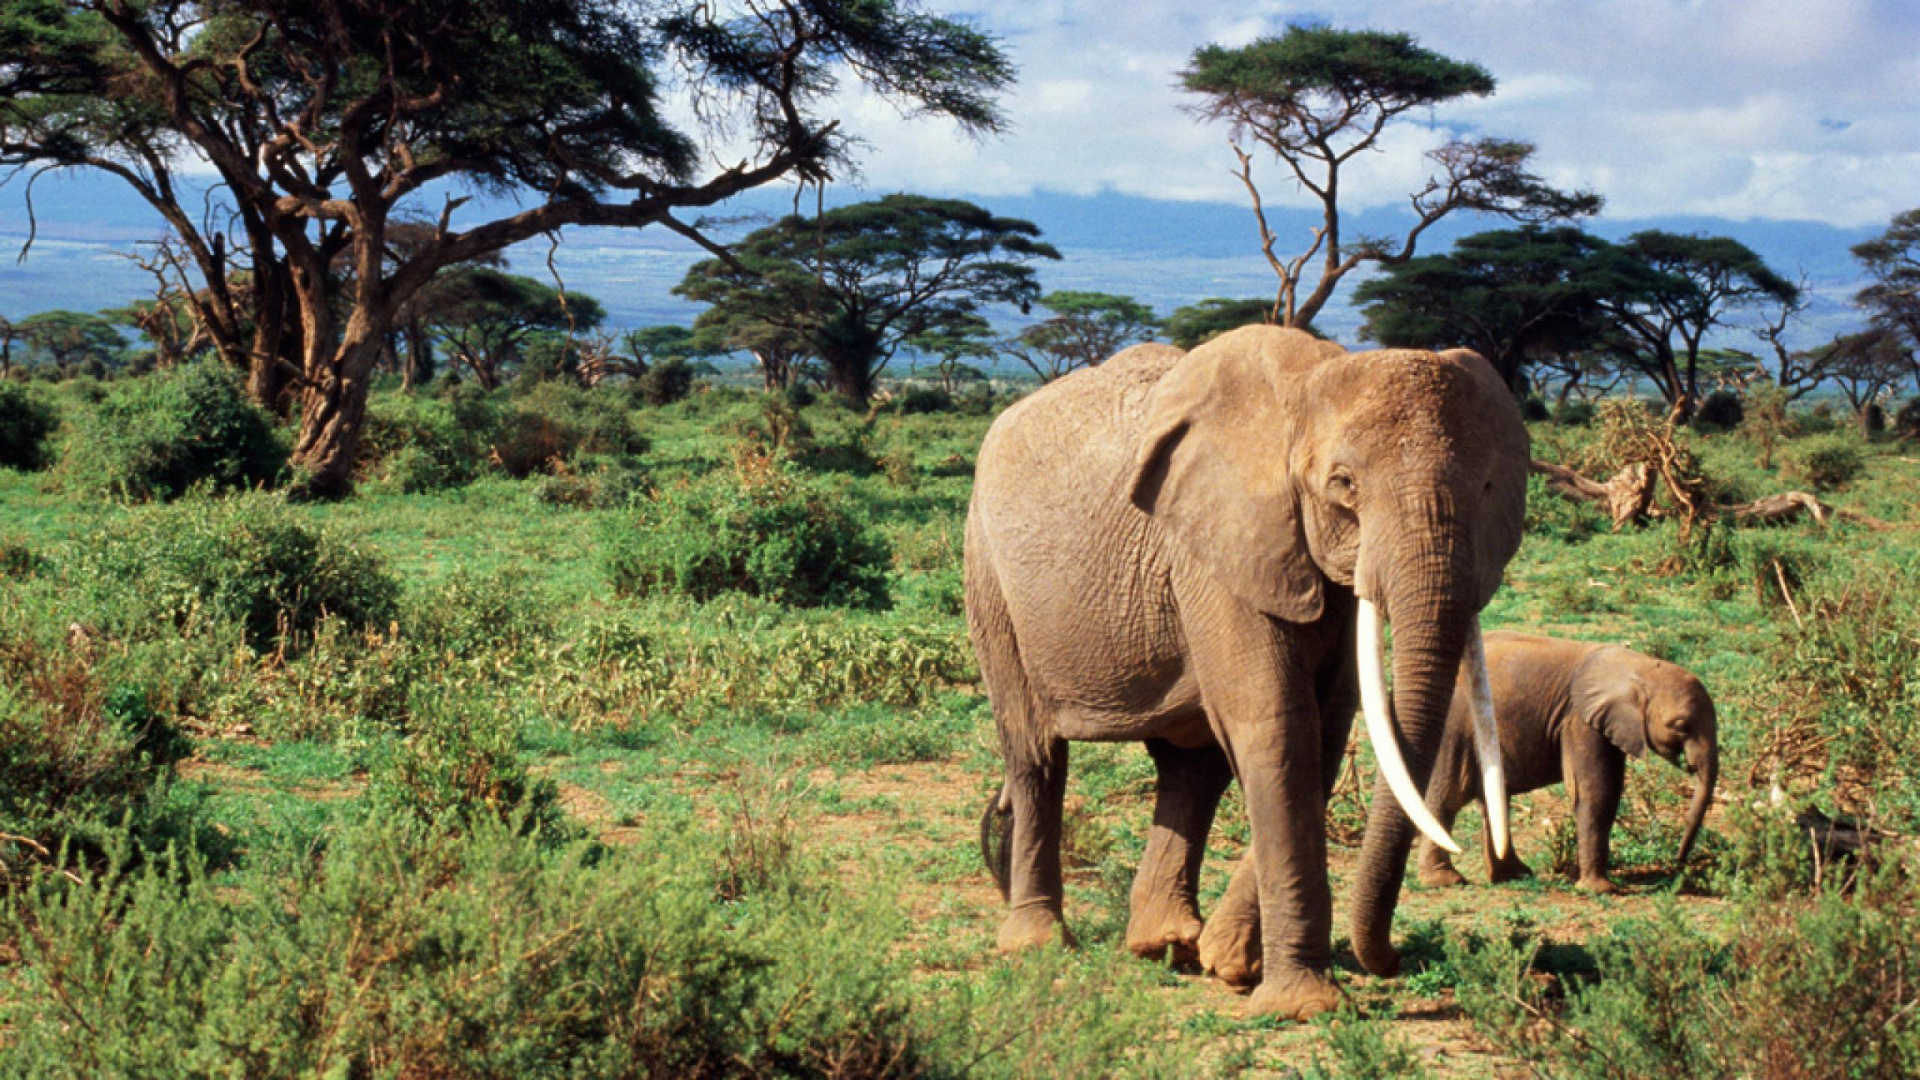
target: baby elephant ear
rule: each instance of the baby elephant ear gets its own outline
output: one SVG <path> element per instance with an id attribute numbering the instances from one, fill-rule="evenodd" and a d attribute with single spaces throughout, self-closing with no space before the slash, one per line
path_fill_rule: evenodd
<path id="1" fill-rule="evenodd" d="M 1286 466 L 1285 426 L 1275 421 L 1279 408 L 1274 381 L 1262 367 L 1269 359 L 1241 332 L 1188 355 L 1163 377 L 1148 404 L 1146 427 L 1131 477 L 1129 495 L 1133 504 L 1165 528 L 1182 548 L 1233 595 L 1261 611 L 1292 622 L 1309 622 L 1322 615 L 1323 599 L 1320 574 L 1308 551 L 1293 485 Z"/>
<path id="2" fill-rule="evenodd" d="M 1572 709 L 1586 724 L 1605 735 L 1610 742 L 1630 757 L 1644 757 L 1648 743 L 1644 692 L 1631 666 L 1631 654 L 1621 649 L 1606 648 L 1595 651 L 1575 669 L 1570 695 Z"/>

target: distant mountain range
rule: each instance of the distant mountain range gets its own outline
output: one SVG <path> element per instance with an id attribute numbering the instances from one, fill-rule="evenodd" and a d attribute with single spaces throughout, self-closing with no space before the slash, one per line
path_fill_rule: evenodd
<path id="1" fill-rule="evenodd" d="M 1062 252 L 1064 261 L 1040 268 L 1046 288 L 1089 289 L 1133 295 L 1163 312 L 1209 296 L 1271 295 L 1274 280 L 1257 249 L 1250 212 L 1243 206 L 1158 200 L 1115 194 L 1080 196 L 1043 194 L 975 199 L 999 214 L 1033 220 Z M 126 255 L 165 234 L 163 222 L 120 181 L 96 173 L 73 172 L 43 176 L 32 193 L 37 235 L 25 262 L 14 261 L 30 230 L 23 179 L 0 186 L 0 314 L 16 317 L 47 309 L 100 310 L 151 293 L 151 280 Z M 1599 219 L 1588 227 L 1614 240 L 1648 228 L 1732 236 L 1758 251 L 1775 270 L 1791 278 L 1806 274 L 1816 299 L 1794 343 L 1812 344 L 1857 328 L 1860 320 L 1849 299 L 1862 278 L 1847 248 L 1878 231 L 1843 229 L 1812 222 L 1673 217 L 1635 220 Z M 574 229 L 567 232 L 552 259 L 567 286 L 599 298 L 617 328 L 691 320 L 701 308 L 670 294 L 687 266 L 703 256 L 691 243 L 665 230 Z M 746 218 L 730 228 L 733 235 L 793 209 L 791 188 L 751 193 L 709 212 L 712 218 Z M 1422 253 L 1443 251 L 1459 236 L 1503 225 L 1496 219 L 1457 215 L 1435 226 L 1422 240 Z M 1393 233 L 1404 229 L 1404 214 L 1376 209 L 1352 216 L 1343 226 L 1351 233 Z M 1325 331 L 1353 345 L 1359 317 L 1344 301 L 1351 284 L 1318 322 Z M 520 273 L 546 277 L 548 242 L 536 239 L 509 250 L 510 267 Z M 1315 218 L 1309 211 L 1270 207 L 1269 220 L 1282 239 L 1305 238 Z M 506 199 L 479 197 L 462 209 L 455 221 L 482 219 L 510 206 Z M 1737 327 L 1721 333 L 1720 344 L 1751 349 L 1757 344 L 1749 331 Z M 876 195 L 840 188 L 829 192 L 830 206 Z M 1023 322 L 1017 311 L 996 315 L 1009 329 Z M 801 211 L 814 205 L 810 191 Z"/>

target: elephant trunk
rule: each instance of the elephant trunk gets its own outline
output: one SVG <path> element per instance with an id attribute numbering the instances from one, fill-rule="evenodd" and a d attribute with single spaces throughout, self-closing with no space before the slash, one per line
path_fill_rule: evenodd
<path id="1" fill-rule="evenodd" d="M 1696 769 L 1695 789 L 1688 809 L 1675 867 L 1684 868 L 1713 797 L 1718 771 L 1718 755 L 1717 740 L 1704 739 L 1688 746 L 1689 763 Z"/>
<path id="2" fill-rule="evenodd" d="M 1475 627 L 1477 587 L 1471 543 L 1451 512 L 1451 500 L 1429 496 L 1401 516 L 1405 531 L 1380 550 L 1363 553 L 1362 562 L 1371 569 L 1362 591 L 1385 596 L 1393 631 L 1393 711 L 1406 765 L 1420 791 L 1425 790 L 1446 722 L 1462 654 Z M 1390 942 L 1391 921 L 1403 880 L 1413 825 L 1397 804 L 1383 775 L 1377 782 L 1355 884 L 1352 911 L 1352 944 L 1361 965 L 1378 976 L 1396 973 L 1399 959 Z"/>

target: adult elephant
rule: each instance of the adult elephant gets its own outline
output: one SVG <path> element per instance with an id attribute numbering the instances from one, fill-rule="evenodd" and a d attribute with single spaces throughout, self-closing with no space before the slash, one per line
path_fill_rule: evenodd
<path id="1" fill-rule="evenodd" d="M 1454 848 L 1421 802 L 1463 654 L 1478 653 L 1478 617 L 1522 536 L 1528 437 L 1510 394 L 1486 362 L 1470 352 L 1386 351 L 1352 354 L 1295 330 L 1248 326 L 1190 352 L 1147 344 L 1048 386 L 1010 408 L 993 424 L 980 453 L 964 548 L 968 624 L 996 718 L 1006 769 L 997 808 L 1012 815 L 1007 860 L 1010 912 L 997 935 L 1002 950 L 1066 939 L 1059 847 L 1069 741 L 1145 741 L 1160 773 L 1153 829 L 1135 888 L 1129 945 L 1196 947 L 1201 925 L 1194 899 L 1200 855 L 1229 767 L 1242 783 L 1251 824 L 1262 922 L 1264 979 L 1249 1009 L 1305 1019 L 1337 1003 L 1330 979 L 1331 899 L 1326 869 L 1325 804 L 1359 696 L 1382 770 L 1353 901 L 1353 948 L 1368 971 L 1392 974 L 1399 960 L 1388 938 L 1413 826 Z M 1381 613 L 1394 625 L 1393 733 L 1381 670 Z"/>

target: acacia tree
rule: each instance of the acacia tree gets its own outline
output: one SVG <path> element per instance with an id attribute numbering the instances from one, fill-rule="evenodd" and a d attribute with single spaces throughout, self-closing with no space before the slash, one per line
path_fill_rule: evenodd
<path id="1" fill-rule="evenodd" d="M 1608 242 L 1572 227 L 1488 231 L 1460 239 L 1451 252 L 1412 259 L 1391 268 L 1386 275 L 1363 283 L 1354 295 L 1366 314 L 1360 335 L 1388 347 L 1439 348 L 1466 346 L 1484 356 L 1518 394 L 1526 388 L 1526 369 L 1535 357 L 1546 354 L 1592 355 L 1607 331 L 1601 300 L 1628 296 L 1645 287 L 1646 277 L 1633 262 L 1608 257 Z"/>
<path id="2" fill-rule="evenodd" d="M 727 307 L 710 307 L 695 319 L 692 345 L 709 354 L 744 351 L 753 356 L 767 392 L 782 392 L 807 376 L 817 377 L 818 372 L 809 354 L 810 342 L 801 332 L 778 321 L 785 314 L 781 309 L 782 297 L 775 289 L 762 292 L 739 291 L 731 294 Z"/>
<path id="3" fill-rule="evenodd" d="M 481 387 L 490 391 L 500 386 L 506 366 L 522 358 L 523 347 L 534 334 L 593 330 L 604 319 L 604 309 L 593 297 L 576 293 L 563 296 L 558 290 L 534 278 L 510 274 L 487 267 L 475 267 L 448 274 L 436 285 L 436 303 L 428 318 L 430 330 L 444 344 L 453 360 L 467 368 Z"/>
<path id="4" fill-rule="evenodd" d="M 1180 76 L 1183 88 L 1201 100 L 1192 110 L 1204 119 L 1228 122 L 1239 175 L 1252 200 L 1262 251 L 1280 283 L 1268 322 L 1303 328 L 1322 310 L 1342 278 L 1364 262 L 1393 265 L 1412 259 L 1421 234 L 1448 214 L 1463 209 L 1537 223 L 1594 215 L 1602 200 L 1592 192 L 1559 192 L 1528 169 L 1536 148 L 1526 142 L 1499 138 L 1453 139 L 1427 153 L 1434 172 L 1409 198 L 1415 221 L 1400 237 L 1343 235 L 1340 204 L 1343 169 L 1358 155 L 1376 146 L 1385 128 L 1404 114 L 1495 92 L 1496 81 L 1484 68 L 1424 49 L 1408 34 L 1333 29 L 1322 25 L 1293 25 L 1278 37 L 1264 37 L 1238 49 L 1209 44 L 1195 51 Z M 1321 202 L 1321 220 L 1305 249 L 1285 260 L 1274 250 L 1279 240 L 1269 227 L 1247 144 L 1263 147 L 1287 166 L 1297 184 Z M 1318 278 L 1302 297 L 1302 285 L 1318 256 Z"/>
<path id="5" fill-rule="evenodd" d="M 947 324 L 909 339 L 908 344 L 917 352 L 934 358 L 934 368 L 940 379 L 943 391 L 949 394 L 953 392 L 955 382 L 964 376 L 976 380 L 985 378 L 980 372 L 966 367 L 963 362 L 970 359 L 986 360 L 992 357 L 996 351 L 991 325 L 983 318 L 975 317 L 952 320 Z"/>
<path id="6" fill-rule="evenodd" d="M 15 326 L 16 335 L 33 350 L 63 372 L 68 372 L 89 361 L 105 364 L 118 360 L 125 351 L 126 342 L 112 320 L 102 315 L 54 309 L 18 320 Z"/>
<path id="7" fill-rule="evenodd" d="M 1125 346 L 1150 338 L 1161 326 L 1151 307 L 1127 296 L 1089 291 L 1064 290 L 1051 292 L 1039 298 L 1039 304 L 1053 313 L 1048 318 L 1024 328 L 1007 343 L 1007 350 L 1021 360 L 1047 383 L 1077 368 L 1097 366 Z"/>
<path id="8" fill-rule="evenodd" d="M 684 0 L 644 6 L 605 0 L 103 0 L 9 0 L 3 25 L 25 20 L 34 49 L 0 75 L 12 121 L 4 138 L 9 159 L 118 166 L 130 183 L 147 182 L 190 154 L 210 164 L 250 231 L 256 220 L 269 242 L 254 249 L 282 257 L 299 330 L 300 427 L 292 458 L 314 493 L 338 492 L 349 482 L 370 379 L 399 311 L 439 270 L 570 225 L 666 226 L 707 245 L 710 240 L 673 216 L 787 176 L 823 181 L 845 160 L 851 139 L 818 111 L 846 72 L 911 112 L 947 116 L 971 133 L 999 127 L 994 97 L 1011 79 L 1010 66 L 991 39 L 954 20 L 922 14 L 903 0 Z M 511 188 L 531 204 L 490 220 L 455 224 L 462 198 L 448 197 L 425 244 L 395 259 L 389 231 L 430 184 Z M 131 167 L 83 106 L 89 95 L 127 106 L 153 134 Z M 667 84 L 684 89 L 694 130 L 676 128 L 662 99 Z M 734 164 L 703 174 L 706 151 L 723 136 L 734 136 Z M 337 255 L 349 266 L 343 315 L 336 314 L 331 268 Z"/>
<path id="9" fill-rule="evenodd" d="M 1802 274 L 1792 295 L 1775 298 L 1771 313 L 1754 332 L 1768 344 L 1775 357 L 1770 379 L 1779 387 L 1785 402 L 1797 400 L 1822 385 L 1832 375 L 1831 368 L 1838 354 L 1827 348 L 1793 350 L 1786 343 L 1787 332 L 1811 304 L 1811 295 L 1807 290 L 1807 277 Z M 1755 367 L 1764 371 L 1764 366 L 1757 357 L 1752 357 Z"/>
<path id="10" fill-rule="evenodd" d="M 1183 349 L 1192 349 L 1223 333 L 1246 325 L 1270 322 L 1273 308 L 1272 302 L 1263 298 L 1236 299 L 1213 297 L 1177 308 L 1166 318 L 1163 328 L 1174 345 Z"/>
<path id="11" fill-rule="evenodd" d="M 1920 207 L 1896 215 L 1881 236 L 1851 247 L 1851 252 L 1874 280 L 1855 295 L 1856 303 L 1865 308 L 1876 325 L 1896 332 L 1904 337 L 1909 350 L 1910 371 L 1916 390 L 1920 390 Z"/>
<path id="12" fill-rule="evenodd" d="M 1702 347 L 1706 335 L 1740 308 L 1767 302 L 1786 303 L 1799 296 L 1798 286 L 1772 271 L 1754 251 L 1733 239 L 1650 230 L 1634 234 L 1618 250 L 1635 265 L 1636 288 L 1603 298 L 1603 304 L 1624 341 L 1626 361 L 1651 379 L 1679 421 L 1690 420 L 1698 400 Z"/>
<path id="13" fill-rule="evenodd" d="M 694 265 L 674 292 L 786 334 L 820 361 L 827 386 L 849 403 L 863 408 L 872 395 L 876 378 L 898 348 L 910 339 L 975 318 L 984 304 L 1011 304 L 1027 310 L 1040 293 L 1031 262 L 1061 257 L 1053 247 L 1038 240 L 1039 228 L 1028 221 L 996 216 L 970 202 L 897 194 L 830 210 L 812 218 L 790 216 L 749 235 L 734 246 L 732 259 L 709 259 Z"/>
<path id="14" fill-rule="evenodd" d="M 1872 407 L 1882 404 L 1894 387 L 1907 377 L 1914 359 L 1898 331 L 1891 327 L 1877 326 L 1866 331 L 1837 338 L 1823 349 L 1831 379 L 1840 386 L 1850 405 L 1863 434 L 1872 434 Z"/>

